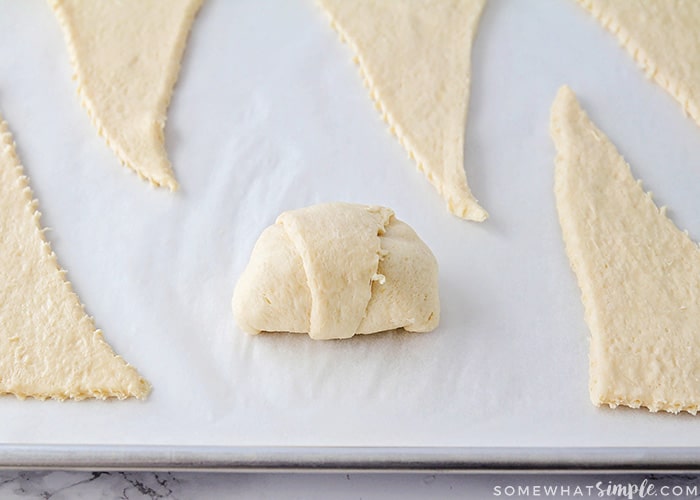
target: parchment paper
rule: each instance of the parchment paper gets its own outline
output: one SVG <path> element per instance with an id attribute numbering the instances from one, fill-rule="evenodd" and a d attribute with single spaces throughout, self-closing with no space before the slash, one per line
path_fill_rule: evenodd
<path id="1" fill-rule="evenodd" d="M 111 345 L 150 380 L 154 389 L 148 401 L 43 402 L 0 398 L 0 443 L 81 444 L 449 446 L 700 446 L 700 422 L 691 416 L 596 408 L 588 401 L 588 333 L 574 276 L 565 257 L 552 194 L 554 150 L 548 132 L 549 107 L 560 84 L 570 84 L 595 122 L 607 133 L 677 224 L 700 239 L 699 180 L 700 130 L 665 92 L 647 80 L 611 35 L 572 0 L 493 0 L 486 7 L 474 48 L 472 94 L 466 138 L 466 168 L 471 187 L 492 218 L 480 225 L 449 216 L 441 200 L 379 118 L 363 86 L 349 48 L 341 44 L 312 0 L 207 0 L 194 25 L 166 127 L 166 145 L 182 190 L 174 194 L 148 185 L 118 163 L 79 105 L 62 32 L 44 0 L 0 1 L 0 109 L 12 130 L 60 263 Z M 389 333 L 335 342 L 314 342 L 304 335 L 246 336 L 234 325 L 230 305 L 231 293 L 258 235 L 283 210 L 334 200 L 379 204 L 392 207 L 432 248 L 440 264 L 441 326 L 428 334 Z"/>

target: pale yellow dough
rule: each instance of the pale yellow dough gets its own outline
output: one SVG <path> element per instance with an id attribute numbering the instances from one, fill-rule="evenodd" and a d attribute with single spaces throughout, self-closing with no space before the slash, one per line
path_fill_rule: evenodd
<path id="1" fill-rule="evenodd" d="M 700 125 L 700 3 L 696 0 L 576 0 L 599 20 L 604 27 L 614 34 L 650 78 L 654 80 L 680 103 L 685 113 L 689 115 Z"/>
<path id="2" fill-rule="evenodd" d="M 555 189 L 557 207 L 567 253 L 581 289 L 586 321 L 590 329 L 590 397 L 595 404 L 622 405 L 674 412 L 685 411 L 696 414 L 700 403 L 700 248 L 667 218 L 633 177 L 629 167 L 610 141 L 587 117 L 569 87 L 562 87 L 557 96 L 551 112 L 551 133 L 556 146 Z"/>
<path id="3" fill-rule="evenodd" d="M 398 139 L 446 202 L 450 213 L 469 220 L 484 221 L 489 214 L 478 205 L 468 186 L 464 165 L 464 140 L 469 96 L 471 48 L 485 0 L 319 0 L 320 5 L 329 14 L 333 27 L 356 54 L 356 59 L 376 106 Z"/>
<path id="4" fill-rule="evenodd" d="M 151 387 L 136 371 L 121 358 L 115 355 L 90 317 L 86 315 L 78 298 L 65 278 L 39 224 L 39 213 L 15 151 L 13 140 L 5 122 L 0 118 L 0 218 L 0 394 L 13 394 L 19 397 L 66 399 L 147 397 Z"/>
<path id="5" fill-rule="evenodd" d="M 177 186 L 164 145 L 164 128 L 167 110 L 192 22 L 203 0 L 48 0 L 63 28 L 75 73 L 80 98 L 99 133 L 118 156 L 121 162 L 155 185 L 168 187 L 175 190 Z"/>
<path id="6" fill-rule="evenodd" d="M 439 322 L 438 270 L 436 261 L 430 250 L 409 226 L 395 218 L 391 209 L 344 203 L 327 203 L 287 212 L 279 216 L 276 223 L 265 230 L 257 241 L 247 267 L 236 285 L 233 298 L 233 311 L 237 322 L 244 331 L 255 334 L 264 331 L 307 332 L 313 339 L 337 339 L 401 328 L 408 331 L 421 332 L 433 330 Z"/>

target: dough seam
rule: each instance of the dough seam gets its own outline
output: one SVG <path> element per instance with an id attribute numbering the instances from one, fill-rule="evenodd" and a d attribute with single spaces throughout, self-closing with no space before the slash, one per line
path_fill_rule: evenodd
<path id="1" fill-rule="evenodd" d="M 362 52 L 336 21 L 328 10 L 324 8 L 320 0 L 316 0 L 318 7 L 325 12 L 331 26 L 342 42 L 349 46 L 354 54 L 352 60 L 356 65 L 365 86 L 374 104 L 375 108 L 380 114 L 384 122 L 389 126 L 389 130 L 407 152 L 410 159 L 415 162 L 418 169 L 437 190 L 439 194 L 447 203 L 449 211 L 461 218 L 482 222 L 488 217 L 488 213 L 478 205 L 471 207 L 464 207 L 460 210 L 456 209 L 461 203 L 445 192 L 442 184 L 437 182 L 429 170 L 425 168 L 424 162 L 405 136 L 400 126 L 385 105 L 367 69 L 362 57 Z M 468 106 L 463 120 L 466 122 L 468 111 Z"/>
<path id="2" fill-rule="evenodd" d="M 379 266 L 381 261 L 390 253 L 382 247 L 382 235 L 386 234 L 386 229 L 387 227 L 395 217 L 395 215 L 392 211 L 385 220 L 383 220 L 380 227 L 378 227 L 376 235 L 378 242 L 378 248 L 376 254 L 376 266 L 372 275 L 369 281 L 368 286 L 371 291 L 375 281 L 381 286 L 386 285 L 386 275 L 379 273 Z M 363 314 L 358 323 L 355 329 L 357 331 L 364 320 L 367 316 L 368 311 L 372 298 L 372 294 L 371 292 L 364 309 Z M 368 210 L 372 211 L 373 207 Z"/>
<path id="3" fill-rule="evenodd" d="M 293 228 L 298 230 L 298 224 L 292 220 L 290 228 L 289 220 L 283 220 L 281 215 L 278 220 L 300 257 L 310 291 L 311 305 L 309 313 L 310 336 L 314 337 L 325 338 L 326 326 L 316 322 L 325 316 L 322 299 L 314 286 L 314 269 L 308 267 L 311 260 L 307 243 L 305 239 L 301 239 L 289 229 Z M 369 213 L 384 216 L 381 220 L 376 220 L 377 228 L 375 234 L 377 249 L 373 258 L 372 271 L 363 289 L 367 292 L 367 300 L 362 310 L 362 315 L 358 314 L 353 318 L 357 324 L 348 329 L 351 335 L 338 338 L 348 338 L 356 334 L 360 326 L 367 315 L 368 308 L 372 297 L 372 289 L 374 277 L 378 276 L 379 264 L 383 254 L 387 255 L 381 245 L 381 236 L 386 233 L 386 228 L 394 216 L 393 211 L 371 206 L 364 209 Z"/>
<path id="4" fill-rule="evenodd" d="M 632 42 L 630 34 L 609 16 L 605 16 L 601 9 L 596 9 L 592 0 L 575 0 L 584 8 L 606 29 L 616 37 L 621 46 L 625 48 L 645 74 L 647 78 L 651 79 L 672 96 L 680 105 L 685 116 L 689 116 L 700 126 L 700 111 L 690 99 L 690 89 L 681 81 L 674 81 L 660 71 L 656 65 L 643 48 L 638 46 Z"/>

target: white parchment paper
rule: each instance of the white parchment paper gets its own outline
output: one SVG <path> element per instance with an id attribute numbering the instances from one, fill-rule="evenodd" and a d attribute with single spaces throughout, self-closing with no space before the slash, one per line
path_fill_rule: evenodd
<path id="1" fill-rule="evenodd" d="M 174 193 L 150 187 L 118 163 L 79 105 L 61 30 L 43 0 L 0 0 L 0 109 L 11 128 L 61 265 L 111 345 L 150 380 L 155 390 L 147 401 L 42 402 L 0 398 L 0 443 L 231 445 L 483 446 L 700 446 L 700 423 L 695 417 L 596 408 L 588 400 L 587 330 L 575 280 L 565 257 L 552 194 L 554 150 L 548 132 L 549 107 L 560 84 L 570 84 L 595 122 L 606 131 L 678 225 L 700 239 L 699 162 L 700 130 L 661 89 L 648 81 L 610 34 L 572 0 L 492 0 L 486 7 L 474 49 L 472 95 L 466 139 L 466 169 L 472 189 L 492 217 L 481 225 L 451 217 L 440 199 L 378 117 L 364 88 L 348 47 L 341 44 L 312 0 L 207 0 L 194 26 L 166 126 L 166 143 L 182 191 Z M 334 200 L 390 205 L 431 246 L 440 264 L 441 326 L 429 334 L 390 333 L 321 343 L 302 335 L 245 336 L 234 324 L 230 306 L 231 293 L 259 233 L 283 210 Z"/>

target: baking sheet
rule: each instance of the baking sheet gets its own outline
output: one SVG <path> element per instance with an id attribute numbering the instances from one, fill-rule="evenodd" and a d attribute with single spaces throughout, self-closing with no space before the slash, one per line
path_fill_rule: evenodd
<path id="1" fill-rule="evenodd" d="M 45 1 L 0 1 L 0 108 L 12 131 L 61 265 L 111 345 L 152 383 L 154 390 L 148 401 L 39 402 L 0 398 L 0 444 L 71 445 L 457 447 L 671 447 L 700 446 L 697 418 L 619 409 L 597 409 L 588 400 L 587 332 L 577 286 L 564 254 L 552 193 L 554 151 L 548 133 L 549 108 L 559 85 L 570 84 L 595 122 L 606 131 L 675 222 L 700 239 L 697 187 L 700 130 L 665 92 L 647 80 L 610 34 L 572 0 L 493 0 L 486 6 L 474 48 L 472 87 L 465 160 L 470 186 L 492 218 L 480 225 L 449 216 L 440 199 L 378 117 L 364 89 L 348 47 L 340 44 L 324 16 L 310 0 L 207 0 L 195 23 L 169 114 L 165 140 L 182 190 L 175 194 L 149 186 L 123 167 L 95 132 L 78 102 L 61 31 Z M 431 246 L 440 264 L 441 326 L 429 334 L 389 333 L 336 342 L 316 342 L 303 335 L 245 336 L 233 323 L 229 298 L 258 235 L 283 210 L 334 200 L 388 205 Z"/>

